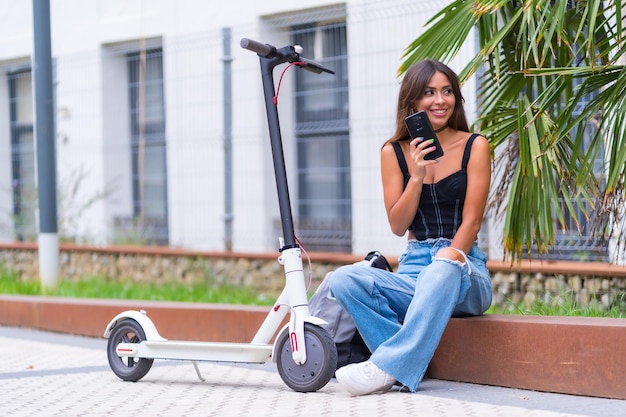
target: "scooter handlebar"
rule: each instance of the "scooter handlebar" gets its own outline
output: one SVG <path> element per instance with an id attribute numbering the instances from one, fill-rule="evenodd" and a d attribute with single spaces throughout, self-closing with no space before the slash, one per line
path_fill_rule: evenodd
<path id="1" fill-rule="evenodd" d="M 302 68 L 317 74 L 324 72 L 334 74 L 334 72 L 318 63 L 305 58 L 300 55 L 303 48 L 297 45 L 291 47 L 291 52 L 285 52 L 285 48 L 279 50 L 275 47 L 269 44 L 265 44 L 248 38 L 242 38 L 240 42 L 240 46 L 245 49 L 255 52 L 260 56 L 266 58 L 285 57 L 290 62 L 299 62 Z"/>

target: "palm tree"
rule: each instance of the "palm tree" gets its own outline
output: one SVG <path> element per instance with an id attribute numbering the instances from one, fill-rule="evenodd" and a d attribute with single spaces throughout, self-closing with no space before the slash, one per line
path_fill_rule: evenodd
<path id="1" fill-rule="evenodd" d="M 480 48 L 476 55 L 459 74 L 462 82 L 476 74 L 478 82 L 479 113 L 475 124 L 490 141 L 494 150 L 494 178 L 498 178 L 491 201 L 497 213 L 504 215 L 504 251 L 514 259 L 520 259 L 525 252 L 529 257 L 533 246 L 541 256 L 554 246 L 555 226 L 567 228 L 566 218 L 577 211 L 582 212 L 584 222 L 593 220 L 593 234 L 604 239 L 621 237 L 624 233 L 624 180 L 626 164 L 626 75 L 622 0 L 520 0 L 454 0 L 430 20 L 425 31 L 406 49 L 399 75 L 413 63 L 426 57 L 449 62 L 460 49 L 472 29 L 476 28 Z M 598 176 L 597 160 L 604 161 Z"/>

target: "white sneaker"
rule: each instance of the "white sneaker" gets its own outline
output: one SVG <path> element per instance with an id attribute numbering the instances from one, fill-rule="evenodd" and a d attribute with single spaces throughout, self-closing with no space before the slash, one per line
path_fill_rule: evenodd
<path id="1" fill-rule="evenodd" d="M 379 368 L 372 361 L 366 361 L 358 363 L 351 364 L 338 369 L 335 374 L 338 383 L 353 396 L 364 395 L 379 391 L 386 391 L 390 389 L 396 381 L 393 377 Z"/>

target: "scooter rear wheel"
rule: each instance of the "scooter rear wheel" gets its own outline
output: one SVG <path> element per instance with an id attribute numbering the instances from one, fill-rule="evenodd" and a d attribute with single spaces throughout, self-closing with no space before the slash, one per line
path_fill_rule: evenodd
<path id="1" fill-rule="evenodd" d="M 289 338 L 289 328 L 285 329 L 279 336 L 276 343 L 276 361 L 279 374 L 287 386 L 298 392 L 313 392 L 319 390 L 329 382 L 335 372 L 337 361 L 337 355 L 336 346 L 330 335 L 324 328 L 305 322 L 304 331 L 307 361 L 301 365 L 296 364 L 293 359 L 291 345 Z"/>
<path id="2" fill-rule="evenodd" d="M 124 319 L 115 325 L 109 337 L 107 347 L 107 355 L 109 364 L 113 372 L 122 380 L 127 381 L 136 382 L 145 376 L 151 368 L 154 359 L 126 357 L 120 357 L 116 351 L 117 345 L 121 343 L 139 343 L 146 340 L 145 332 L 139 323 L 132 319 Z"/>

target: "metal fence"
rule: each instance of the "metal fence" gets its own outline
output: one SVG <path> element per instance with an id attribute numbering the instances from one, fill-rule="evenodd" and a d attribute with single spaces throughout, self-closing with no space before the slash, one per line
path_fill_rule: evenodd
<path id="1" fill-rule="evenodd" d="M 404 244 L 389 232 L 382 204 L 377 151 L 392 132 L 398 83 L 396 73 L 402 51 L 421 31 L 428 18 L 446 5 L 447 1 L 380 1 L 355 2 L 264 17 L 257 22 L 193 34 L 156 36 L 101 44 L 99 49 L 55 57 L 59 220 L 61 239 L 85 243 L 135 243 L 224 250 L 234 241 L 234 249 L 263 251 L 276 247 L 276 236 L 280 234 L 257 61 L 237 46 L 241 37 L 255 37 L 281 46 L 293 42 L 305 45 L 305 55 L 336 69 L 336 77 L 316 77 L 303 73 L 286 73 L 280 89 L 279 105 L 297 234 L 308 249 L 362 253 L 368 248 L 401 248 Z M 0 63 L 0 97 L 11 110 L 0 140 L 10 145 L 0 147 L 0 162 L 10 163 L 11 171 L 4 170 L 0 182 L 2 196 L 0 230 L 3 240 L 33 240 L 36 236 L 36 201 L 29 59 Z M 582 252 L 600 257 L 603 249 L 584 235 L 568 234 L 554 252 L 573 259 Z M 471 82 L 464 86 L 468 116 L 475 117 L 475 85 Z M 474 52 L 471 40 L 450 66 L 459 71 Z"/>

